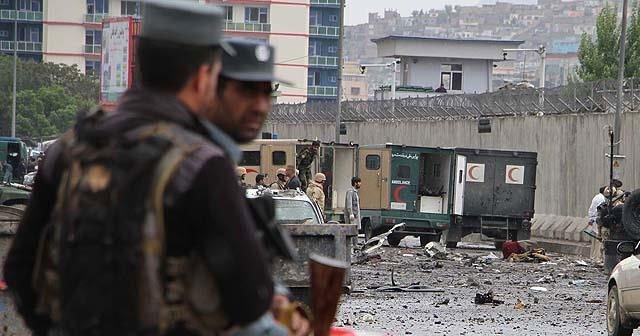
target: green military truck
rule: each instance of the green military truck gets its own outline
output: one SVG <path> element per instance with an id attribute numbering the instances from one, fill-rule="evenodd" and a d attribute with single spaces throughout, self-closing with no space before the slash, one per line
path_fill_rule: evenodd
<path id="1" fill-rule="evenodd" d="M 403 237 L 409 235 L 419 236 L 422 246 L 431 241 L 438 241 L 443 231 L 448 229 L 463 213 L 466 157 L 455 153 L 454 149 L 406 146 L 390 144 L 383 145 L 360 146 L 358 153 L 358 173 L 363 182 L 359 192 L 361 205 L 361 219 L 362 229 L 367 239 L 387 230 L 395 224 L 403 222 L 406 224 L 403 230 L 388 236 L 389 245 L 397 246 Z"/>
<path id="2" fill-rule="evenodd" d="M 388 230 L 395 224 L 404 222 L 406 227 L 388 237 L 389 244 L 396 247 L 403 237 L 408 235 L 419 236 L 422 246 L 431 241 L 444 241 L 448 247 L 455 247 L 462 237 L 471 233 L 477 233 L 496 242 L 497 247 L 506 239 L 529 239 L 531 226 L 530 221 L 534 213 L 535 185 L 537 161 L 537 154 L 532 152 L 462 148 L 438 148 L 386 144 L 370 146 L 360 146 L 358 153 L 358 173 L 363 182 L 360 190 L 362 229 L 367 239 Z"/>
<path id="3" fill-rule="evenodd" d="M 0 162 L 7 161 L 13 166 L 13 182 L 22 183 L 23 178 L 26 173 L 26 169 L 28 161 L 28 150 L 26 144 L 18 138 L 8 137 L 0 137 Z M 4 171 L 0 175 L 0 180 L 3 175 Z"/>

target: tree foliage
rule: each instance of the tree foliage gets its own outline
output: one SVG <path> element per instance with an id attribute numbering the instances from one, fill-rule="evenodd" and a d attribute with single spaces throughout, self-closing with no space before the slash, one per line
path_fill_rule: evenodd
<path id="1" fill-rule="evenodd" d="M 19 61 L 17 67 L 16 134 L 20 137 L 44 137 L 64 132 L 72 123 L 76 114 L 79 110 L 88 108 L 97 103 L 99 95 L 99 84 L 97 78 L 83 75 L 76 66 L 69 66 L 60 64 Z M 13 57 L 0 55 L 0 135 L 10 135 L 11 124 L 13 73 Z"/>
<path id="2" fill-rule="evenodd" d="M 580 66 L 577 72 L 579 79 L 583 81 L 591 81 L 605 79 L 616 79 L 618 76 L 621 26 L 618 24 L 617 7 L 606 5 L 602 10 L 597 19 L 596 24 L 596 34 L 593 38 L 585 33 L 582 36 L 578 56 L 580 62 Z M 640 8 L 636 7 L 633 12 L 627 26 L 625 67 L 625 77 L 640 77 Z"/>

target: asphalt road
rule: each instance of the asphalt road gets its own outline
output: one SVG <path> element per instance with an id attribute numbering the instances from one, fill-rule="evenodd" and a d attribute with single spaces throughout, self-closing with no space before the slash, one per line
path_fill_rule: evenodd
<path id="1" fill-rule="evenodd" d="M 576 262 L 578 258 L 555 255 L 547 264 L 516 263 L 495 259 L 481 259 L 491 253 L 501 258 L 501 253 L 485 245 L 481 250 L 476 244 L 473 249 L 465 248 L 449 249 L 449 254 L 444 260 L 432 261 L 422 250 L 417 239 L 404 238 L 400 248 L 382 247 L 378 252 L 381 258 L 352 268 L 355 293 L 345 296 L 342 300 L 337 324 L 360 330 L 381 332 L 392 335 L 606 335 L 606 277 L 601 268 L 593 266 L 580 266 Z M 391 273 L 393 269 L 396 284 L 402 286 L 417 284 L 443 289 L 445 293 L 388 293 L 378 291 L 372 288 L 391 284 Z M 478 305 L 473 302 L 477 293 L 487 293 L 490 289 L 495 293 L 494 299 L 504 301 L 503 304 Z M 530 287 L 545 287 L 546 292 L 534 291 Z M 519 299 L 525 306 L 515 309 Z"/>
<path id="2" fill-rule="evenodd" d="M 336 325 L 349 327 L 362 331 L 372 331 L 392 335 L 606 335 L 605 314 L 605 298 L 606 278 L 601 269 L 593 266 L 581 266 L 576 263 L 578 258 L 554 255 L 550 264 L 509 263 L 498 259 L 481 259 L 491 253 L 500 256 L 498 252 L 489 248 L 454 248 L 444 260 L 434 261 L 427 257 L 416 239 L 406 238 L 399 248 L 383 247 L 375 252 L 380 254 L 380 259 L 353 266 L 352 275 L 355 293 L 343 296 Z M 0 335 L 26 336 L 30 334 L 23 326 L 13 309 L 7 292 L 0 292 Z M 417 284 L 443 289 L 445 293 L 395 293 L 381 292 L 371 288 L 391 284 L 391 273 L 393 269 L 395 284 L 402 286 Z M 476 293 L 485 293 L 492 289 L 496 299 L 505 303 L 496 305 L 475 305 L 474 300 Z M 2 263 L 10 240 L 0 237 L 0 257 Z M 547 288 L 547 292 L 536 292 L 529 288 L 534 286 Z M 515 305 L 519 298 L 525 305 L 524 309 L 516 309 Z M 587 280 L 575 284 L 574 280 Z M 640 335 L 639 330 L 633 335 Z"/>

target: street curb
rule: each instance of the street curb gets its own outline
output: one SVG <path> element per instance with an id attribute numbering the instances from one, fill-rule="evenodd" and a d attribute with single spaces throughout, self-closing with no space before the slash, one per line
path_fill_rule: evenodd
<path id="1" fill-rule="evenodd" d="M 532 237 L 532 240 L 536 242 L 538 246 L 544 248 L 547 252 L 551 252 L 578 256 L 588 258 L 590 257 L 591 245 L 590 243 L 575 242 L 563 240 L 553 239 L 547 239 Z"/>

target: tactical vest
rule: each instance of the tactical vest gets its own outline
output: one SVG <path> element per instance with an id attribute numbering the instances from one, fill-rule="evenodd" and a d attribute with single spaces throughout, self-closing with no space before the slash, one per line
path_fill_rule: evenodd
<path id="1" fill-rule="evenodd" d="M 38 294 L 37 313 L 50 317 L 56 327 L 69 335 L 139 335 L 143 333 L 161 335 L 178 327 L 200 335 L 215 335 L 229 324 L 222 313 L 215 283 L 202 260 L 194 255 L 167 256 L 165 248 L 166 241 L 164 217 L 164 197 L 166 188 L 183 160 L 191 153 L 208 144 L 207 140 L 174 124 L 162 122 L 146 125 L 123 134 L 100 138 L 93 135 L 95 127 L 104 117 L 104 112 L 97 110 L 79 122 L 76 128 L 63 136 L 61 156 L 65 167 L 59 182 L 56 201 L 50 222 L 41 236 L 32 283 Z"/>

